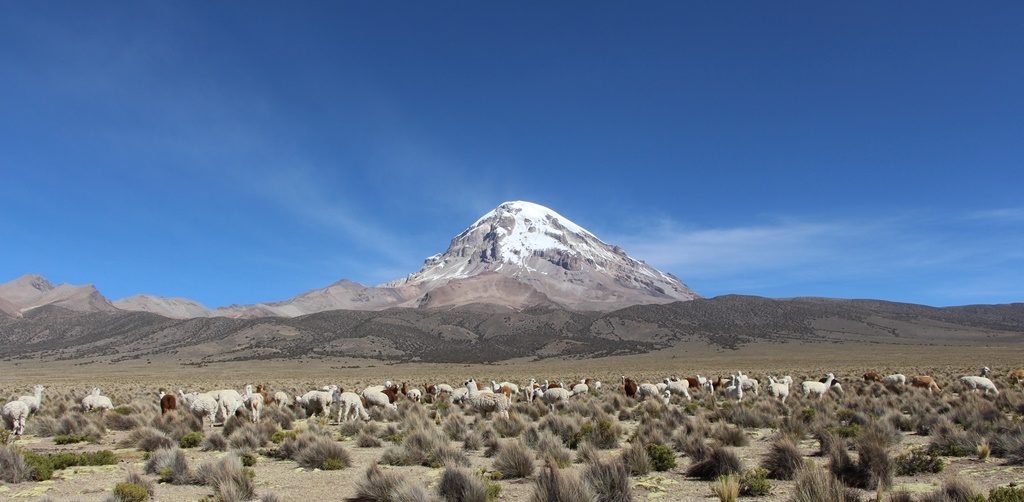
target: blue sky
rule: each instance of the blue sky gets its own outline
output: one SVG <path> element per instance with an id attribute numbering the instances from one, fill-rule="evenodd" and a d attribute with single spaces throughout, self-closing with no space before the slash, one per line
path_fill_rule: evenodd
<path id="1" fill-rule="evenodd" d="M 194 298 L 212 306 L 280 299 L 348 277 L 372 285 L 418 269 L 424 257 L 445 250 L 450 238 L 503 200 L 529 200 L 549 206 L 628 252 L 678 276 L 704 296 L 732 293 L 784 296 L 870 297 L 941 305 L 1024 301 L 1024 5 L 1013 2 L 800 2 L 783 5 L 763 2 L 446 2 L 47 2 L 9 2 L 0 21 L 0 282 L 33 271 L 58 282 L 93 283 L 112 299 L 140 292 Z"/>

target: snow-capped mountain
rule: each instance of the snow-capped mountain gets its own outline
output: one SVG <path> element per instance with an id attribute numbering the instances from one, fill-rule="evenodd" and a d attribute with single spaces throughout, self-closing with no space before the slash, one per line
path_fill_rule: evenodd
<path id="1" fill-rule="evenodd" d="M 373 288 L 343 279 L 324 288 L 309 291 L 284 301 L 229 306 L 212 309 L 188 298 L 169 298 L 150 295 L 136 295 L 111 303 L 92 286 L 53 285 L 42 276 L 28 275 L 0 285 L 0 314 L 17 317 L 36 307 L 53 305 L 84 312 L 127 310 L 148 312 L 171 318 L 220 317 L 250 318 L 259 317 L 294 317 L 331 310 L 382 310 L 395 307 L 440 308 L 480 303 L 516 309 L 538 306 L 562 307 L 574 310 L 595 310 L 606 311 L 637 304 L 664 303 L 697 298 L 696 294 L 678 279 L 629 256 L 619 247 L 605 243 L 590 232 L 550 209 L 530 202 L 506 202 L 484 215 L 453 239 L 445 252 L 427 258 L 420 271 Z"/>
<path id="2" fill-rule="evenodd" d="M 381 285 L 390 288 L 416 286 L 427 292 L 450 283 L 492 272 L 529 286 L 552 302 L 572 309 L 607 310 L 642 303 L 660 303 L 697 298 L 696 294 L 678 279 L 629 256 L 621 248 L 605 243 L 590 232 L 550 209 L 540 205 L 523 201 L 511 201 L 502 204 L 483 216 L 454 238 L 445 253 L 428 257 L 421 270 L 406 277 Z M 451 304 L 473 301 L 474 288 L 467 288 L 465 298 L 453 298 Z"/>

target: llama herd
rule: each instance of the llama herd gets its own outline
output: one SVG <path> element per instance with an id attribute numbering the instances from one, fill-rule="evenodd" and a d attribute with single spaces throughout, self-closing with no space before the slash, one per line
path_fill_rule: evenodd
<path id="1" fill-rule="evenodd" d="M 585 378 L 573 383 L 530 380 L 524 387 L 506 380 L 481 386 L 473 378 L 456 387 L 445 383 L 425 384 L 419 387 L 387 381 L 380 385 L 372 385 L 359 392 L 348 391 L 336 385 L 329 385 L 294 396 L 280 390 L 271 395 L 263 385 L 246 385 L 243 391 L 224 389 L 204 392 L 179 390 L 176 395 L 160 388 L 158 399 L 162 415 L 181 406 L 201 420 L 209 420 L 210 424 L 223 423 L 244 408 L 253 422 L 260 422 L 263 407 L 274 404 L 303 410 L 308 417 L 333 418 L 339 423 L 351 420 L 370 420 L 370 408 L 396 409 L 399 398 L 413 401 L 446 399 L 450 404 L 461 405 L 482 413 L 495 413 L 505 418 L 516 399 L 539 400 L 554 409 L 558 404 L 601 388 L 601 381 Z M 673 396 L 686 401 L 693 399 L 693 392 L 720 396 L 727 400 L 742 401 L 745 394 L 760 395 L 760 381 L 738 371 L 726 377 L 667 377 L 658 382 L 638 381 L 621 376 L 621 389 L 627 396 L 638 400 L 655 399 L 668 404 Z M 28 418 L 41 407 L 45 387 L 36 384 L 31 395 L 21 396 L 5 404 L 1 410 L 5 425 L 17 436 L 23 435 Z M 910 385 L 933 393 L 944 391 L 933 377 L 926 375 L 906 376 L 898 373 L 885 375 L 873 371 L 862 374 L 865 382 L 876 382 L 892 389 Z M 804 398 L 821 398 L 830 393 L 843 394 L 842 386 L 832 372 L 819 379 L 802 381 L 798 390 Z M 959 380 L 962 390 L 998 395 L 999 391 L 990 378 L 991 369 L 983 366 L 978 375 L 964 375 Z M 789 375 L 780 377 L 767 376 L 767 394 L 784 402 L 790 394 L 794 379 Z M 80 400 L 82 411 L 114 409 L 114 403 L 96 387 Z M 1008 379 L 1011 384 L 1024 384 L 1024 368 L 1009 372 Z"/>

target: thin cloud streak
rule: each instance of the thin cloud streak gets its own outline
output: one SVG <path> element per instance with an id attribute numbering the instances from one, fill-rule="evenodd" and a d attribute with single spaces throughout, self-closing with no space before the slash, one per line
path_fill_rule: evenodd
<path id="1" fill-rule="evenodd" d="M 717 291 L 760 294 L 793 289 L 844 292 L 854 288 L 886 288 L 896 282 L 925 299 L 950 303 L 963 303 L 973 300 L 1020 301 L 1021 289 L 1013 284 L 1024 279 L 1024 231 L 993 233 L 975 231 L 983 222 L 971 222 L 964 218 L 929 215 L 909 215 L 903 217 L 822 221 L 783 220 L 759 225 L 722 228 L 693 228 L 667 222 L 637 234 L 614 237 L 631 255 L 672 272 L 684 280 L 713 285 Z M 868 296 L 883 297 L 885 291 L 863 291 Z M 956 286 L 959 282 L 965 284 L 958 294 Z"/>

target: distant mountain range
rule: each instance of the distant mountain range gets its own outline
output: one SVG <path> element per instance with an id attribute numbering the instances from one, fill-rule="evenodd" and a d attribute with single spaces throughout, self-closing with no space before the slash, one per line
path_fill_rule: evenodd
<path id="1" fill-rule="evenodd" d="M 212 309 L 188 298 L 171 298 L 141 294 L 111 302 L 92 286 L 53 285 L 42 276 L 26 275 L 0 286 L 0 314 L 17 317 L 32 309 L 52 305 L 80 312 L 107 312 L 117 310 L 148 312 L 175 319 L 206 317 L 252 318 L 265 317 L 293 317 L 333 310 L 381 310 L 398 307 L 447 308 L 476 303 L 485 303 L 518 309 L 541 306 L 581 310 L 608 311 L 632 305 L 690 300 L 699 297 L 678 279 L 629 256 L 619 247 L 605 243 L 590 232 L 548 208 L 526 201 L 505 202 L 486 214 L 453 239 L 445 252 L 427 258 L 420 271 L 373 288 L 345 280 L 282 301 L 247 305 L 233 305 Z"/>
<path id="2" fill-rule="evenodd" d="M 89 360 L 107 362 L 143 359 L 199 364 L 236 360 L 313 357 L 360 357 L 401 361 L 451 362 L 482 362 L 524 357 L 587 357 L 647 352 L 691 341 L 729 349 L 753 342 L 852 342 L 915 345 L 980 345 L 1003 346 L 1024 343 L 1024 304 L 990 305 L 939 308 L 869 300 L 843 300 L 808 298 L 778 299 L 744 296 L 727 296 L 666 304 L 637 305 L 609 312 L 574 311 L 547 305 L 518 310 L 489 304 L 472 304 L 447 309 L 397 308 L 380 311 L 335 310 L 295 317 L 169 319 L 152 313 L 123 311 L 77 312 L 53 305 L 32 309 L 19 318 L 0 318 L 0 358 Z"/>
<path id="3" fill-rule="evenodd" d="M 702 342 L 729 349 L 753 341 L 807 341 L 969 345 L 982 344 L 1004 345 L 1024 342 L 1024 303 L 939 308 L 873 300 L 847 300 L 812 298 L 776 299 L 735 295 L 702 299 L 677 278 L 633 258 L 548 208 L 523 201 L 502 203 L 452 239 L 446 251 L 426 259 L 420 271 L 372 288 L 345 279 L 284 301 L 210 308 L 190 299 L 138 295 L 111 302 L 92 286 L 54 285 L 39 275 L 25 275 L 0 286 L 0 358 L 37 358 L 112 361 L 132 359 L 167 359 L 198 364 L 230 360 L 307 357 L 363 357 L 404 361 L 493 361 L 519 357 L 596 356 L 650 351 L 684 342 Z"/>

